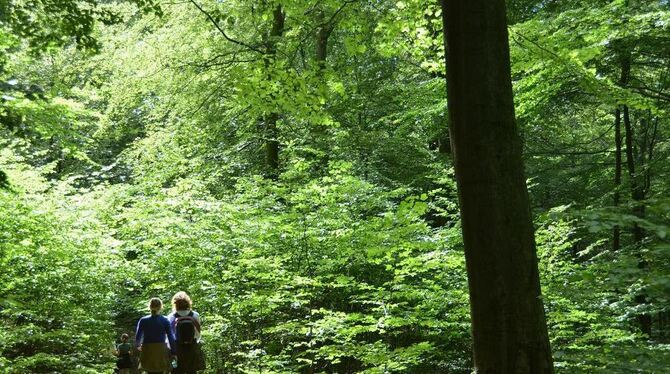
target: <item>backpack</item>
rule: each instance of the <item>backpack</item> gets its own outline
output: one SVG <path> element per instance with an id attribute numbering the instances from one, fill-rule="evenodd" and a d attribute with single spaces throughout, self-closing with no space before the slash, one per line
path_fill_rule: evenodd
<path id="1" fill-rule="evenodd" d="M 176 340 L 177 344 L 193 344 L 196 342 L 195 337 L 196 328 L 199 329 L 198 322 L 195 320 L 193 311 L 190 311 L 188 315 L 183 317 L 179 316 L 176 312 L 174 313 L 175 321 L 175 328 Z"/>

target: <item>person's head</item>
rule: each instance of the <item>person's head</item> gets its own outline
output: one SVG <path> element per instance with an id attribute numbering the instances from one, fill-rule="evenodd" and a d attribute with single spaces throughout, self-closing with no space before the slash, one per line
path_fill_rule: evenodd
<path id="1" fill-rule="evenodd" d="M 124 343 L 128 341 L 129 337 L 129 335 L 125 333 L 121 335 L 121 341 Z"/>
<path id="2" fill-rule="evenodd" d="M 174 311 L 183 310 L 190 310 L 192 307 L 192 303 L 191 299 L 187 293 L 183 291 L 180 291 L 175 294 L 172 299 L 172 305 Z"/>
<path id="3" fill-rule="evenodd" d="M 152 298 L 149 302 L 148 306 L 151 313 L 153 315 L 159 314 L 161 312 L 163 305 L 161 299 L 157 298 Z"/>

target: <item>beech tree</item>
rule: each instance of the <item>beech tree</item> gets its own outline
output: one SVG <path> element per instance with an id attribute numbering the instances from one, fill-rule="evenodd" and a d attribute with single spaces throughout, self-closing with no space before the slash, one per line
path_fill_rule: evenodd
<path id="1" fill-rule="evenodd" d="M 470 297 L 475 370 L 480 373 L 553 373 L 551 354 L 540 288 L 534 233 L 522 160 L 522 148 L 516 125 L 511 81 L 508 39 L 504 0 L 441 0 L 445 35 L 450 136 L 458 188 Z"/>

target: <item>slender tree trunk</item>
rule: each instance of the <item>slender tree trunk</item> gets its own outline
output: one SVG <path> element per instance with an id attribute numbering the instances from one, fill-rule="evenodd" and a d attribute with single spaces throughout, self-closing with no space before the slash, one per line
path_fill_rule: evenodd
<path id="1" fill-rule="evenodd" d="M 323 9 L 319 8 L 316 12 L 315 16 L 316 30 L 314 37 L 315 49 L 314 60 L 316 68 L 316 86 L 318 94 L 322 95 L 326 102 L 329 100 L 325 74 L 327 67 L 327 63 L 329 43 L 329 39 L 335 26 L 335 19 L 327 20 Z M 330 159 L 332 146 L 327 126 L 320 123 L 315 122 L 310 124 L 309 131 L 309 147 L 319 150 L 322 154 L 311 154 L 317 160 L 320 169 L 326 168 Z M 321 105 L 319 110 L 324 110 Z"/>
<path id="2" fill-rule="evenodd" d="M 640 183 L 640 179 L 636 173 L 635 156 L 633 141 L 634 134 L 628 108 L 624 105 L 624 125 L 626 137 L 626 153 L 628 174 L 630 183 L 631 196 L 634 204 L 633 211 L 633 215 L 643 219 L 645 214 L 643 202 L 645 197 L 644 184 Z M 652 319 L 650 314 L 646 313 L 641 313 L 637 318 L 641 332 L 649 336 L 651 335 L 652 325 Z M 634 244 L 639 252 L 643 243 L 644 237 L 644 230 L 635 222 L 632 231 Z M 642 291 L 635 298 L 635 302 L 640 305 L 647 304 L 647 299 L 646 292 Z M 639 253 L 638 269 L 645 269 L 648 265 Z"/>
<path id="3" fill-rule="evenodd" d="M 634 144 L 633 139 L 634 135 L 628 107 L 624 105 L 624 125 L 626 137 L 626 152 L 627 166 L 630 185 L 631 195 L 635 205 L 633 209 L 634 214 L 641 217 L 643 216 L 643 211 L 641 211 L 641 204 L 644 197 L 643 185 L 640 184 L 639 178 L 636 172 L 635 157 Z M 641 228 L 638 224 L 635 224 L 632 231 L 634 243 L 639 246 L 643 239 L 644 234 Z"/>
<path id="4" fill-rule="evenodd" d="M 477 373 L 554 373 L 540 288 L 534 234 L 522 160 L 522 147 L 515 120 L 510 71 L 509 49 L 504 0 L 441 0 L 445 30 L 450 136 L 458 187 L 470 296 L 475 369 Z"/>
<path id="5" fill-rule="evenodd" d="M 651 138 L 648 144 L 647 159 L 647 164 L 648 166 L 645 171 L 644 180 L 645 187 L 644 188 L 646 194 L 649 194 L 651 189 L 651 178 L 652 180 L 651 166 L 654 156 L 654 151 L 657 139 L 658 131 L 658 117 L 654 117 L 654 123 Z"/>
<path id="6" fill-rule="evenodd" d="M 621 124 L 621 107 L 617 106 L 615 114 L 615 148 L 615 190 L 613 199 L 615 208 L 620 204 L 620 188 L 622 180 L 622 147 Z M 619 81 L 619 86 L 624 87 L 628 84 L 630 77 L 630 53 L 626 52 L 621 52 L 621 69 Z M 620 242 L 621 234 L 620 226 L 615 225 L 613 229 L 613 243 L 612 247 L 613 251 L 618 251 L 621 246 Z"/>
<path id="7" fill-rule="evenodd" d="M 266 116 L 265 120 L 266 124 L 266 136 L 267 138 L 265 146 L 266 154 L 266 161 L 271 177 L 276 178 L 279 167 L 279 146 L 277 125 L 278 117 L 279 119 L 278 113 L 274 112 Z"/>
<path id="8" fill-rule="evenodd" d="M 326 67 L 327 54 L 328 50 L 328 41 L 332 31 L 332 25 L 324 23 L 324 19 L 322 11 L 317 18 L 322 24 L 318 28 L 316 36 L 316 62 L 318 69 L 318 73 L 322 75 Z"/>
<path id="9" fill-rule="evenodd" d="M 620 189 L 622 178 L 622 149 L 621 126 L 621 110 L 617 107 L 615 114 L 615 166 L 614 187 L 613 206 L 618 207 L 620 203 Z M 613 251 L 619 251 L 620 247 L 620 242 L 621 232 L 619 225 L 615 225 L 613 229 L 613 240 L 612 247 Z"/>
<path id="10" fill-rule="evenodd" d="M 634 205 L 633 210 L 633 214 L 641 218 L 645 216 L 643 201 L 645 198 L 645 183 L 641 181 L 636 172 L 634 142 L 634 132 L 630 117 L 629 109 L 627 105 L 623 105 L 623 119 L 625 135 L 625 142 L 626 164 L 630 186 L 631 195 Z M 621 73 L 619 85 L 622 87 L 627 87 L 631 77 L 631 70 L 632 56 L 625 45 L 620 52 Z M 651 335 L 652 323 L 652 317 L 648 314 L 642 314 L 637 317 L 640 330 L 647 335 Z M 633 242 L 639 251 L 644 238 L 644 231 L 636 222 L 632 228 Z M 638 305 L 647 304 L 646 295 L 644 291 L 634 297 Z M 643 269 L 647 267 L 646 262 L 640 257 L 638 264 L 638 268 Z"/>
<path id="11" fill-rule="evenodd" d="M 274 179 L 278 177 L 279 169 L 279 152 L 280 148 L 279 141 L 279 135 L 277 127 L 279 116 L 278 112 L 272 112 L 265 116 L 264 120 L 265 124 L 265 137 L 266 163 L 269 170 L 270 177 Z M 272 75 L 268 72 L 276 58 L 276 45 L 278 40 L 283 34 L 285 17 L 281 5 L 277 5 L 273 12 L 273 24 L 272 29 L 266 41 L 266 45 L 265 66 L 269 76 Z"/>

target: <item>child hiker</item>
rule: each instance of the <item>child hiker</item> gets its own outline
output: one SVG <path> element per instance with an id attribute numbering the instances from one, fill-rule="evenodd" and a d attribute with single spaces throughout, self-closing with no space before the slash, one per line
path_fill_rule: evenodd
<path id="1" fill-rule="evenodd" d="M 116 345 L 116 349 L 115 354 L 118 358 L 117 359 L 116 365 L 119 370 L 119 374 L 130 374 L 130 370 L 132 367 L 132 362 L 131 358 L 132 350 L 132 345 L 128 342 L 129 338 L 129 335 L 125 333 L 121 335 L 120 343 Z"/>

